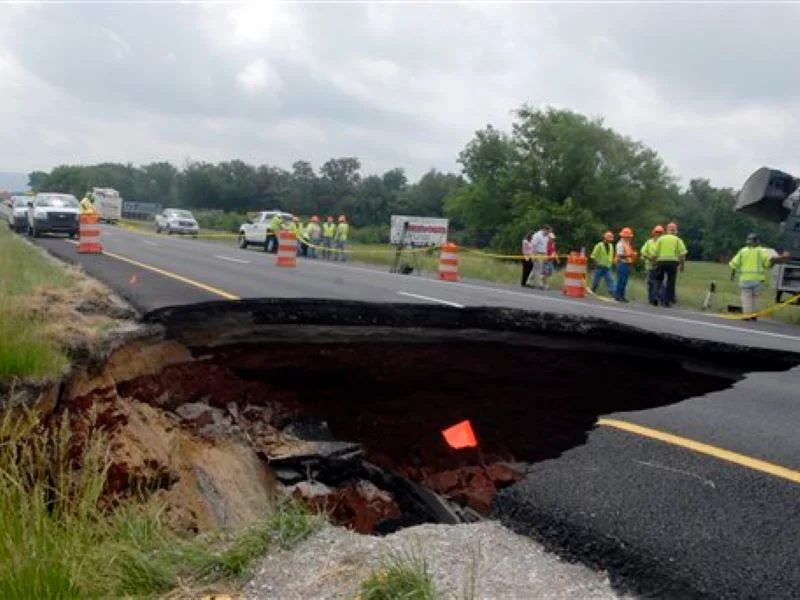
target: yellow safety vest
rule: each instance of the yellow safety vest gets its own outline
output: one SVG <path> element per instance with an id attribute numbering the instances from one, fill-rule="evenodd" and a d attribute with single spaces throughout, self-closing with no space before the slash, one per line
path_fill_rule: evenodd
<path id="1" fill-rule="evenodd" d="M 349 223 L 340 223 L 337 228 L 336 233 L 336 239 L 340 241 L 347 241 L 349 232 Z"/>
<path id="2" fill-rule="evenodd" d="M 662 235 L 654 242 L 652 254 L 657 262 L 678 262 L 681 258 L 686 256 L 687 250 L 683 241 L 676 235 L 667 233 Z"/>
<path id="3" fill-rule="evenodd" d="M 92 214 L 96 211 L 90 200 L 85 196 L 79 203 L 79 214 Z"/>
<path id="4" fill-rule="evenodd" d="M 601 241 L 596 244 L 590 256 L 600 267 L 610 268 L 614 259 L 614 246 L 613 242 L 608 242 L 608 247 L 605 246 L 606 243 Z"/>
<path id="5" fill-rule="evenodd" d="M 656 239 L 650 238 L 643 244 L 640 250 L 640 254 L 645 261 L 645 270 L 648 271 L 652 270 L 654 267 L 654 247 Z"/>
<path id="6" fill-rule="evenodd" d="M 740 282 L 751 281 L 762 282 L 766 280 L 767 272 L 771 266 L 770 255 L 764 248 L 751 246 L 746 246 L 741 249 L 729 263 L 729 266 L 739 272 L 739 278 Z"/>
<path id="7" fill-rule="evenodd" d="M 325 223 L 323 226 L 323 236 L 329 238 L 333 238 L 336 232 L 336 224 L 332 223 Z"/>

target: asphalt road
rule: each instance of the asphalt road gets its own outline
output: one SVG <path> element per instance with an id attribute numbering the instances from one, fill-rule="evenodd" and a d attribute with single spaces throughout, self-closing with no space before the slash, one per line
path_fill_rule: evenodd
<path id="1" fill-rule="evenodd" d="M 648 582 L 638 590 L 662 597 L 800 598 L 800 366 L 787 372 L 751 374 L 727 390 L 656 409 L 607 415 L 586 443 L 555 459 L 538 463 L 528 480 L 503 493 L 499 506 L 508 525 L 537 537 L 559 551 L 613 570 L 618 577 Z M 387 269 L 300 259 L 295 269 L 274 266 L 274 257 L 256 249 L 244 250 L 214 242 L 143 235 L 118 228 L 103 227 L 105 256 L 78 256 L 75 246 L 60 239 L 43 239 L 36 242 L 67 260 L 80 261 L 91 275 L 110 284 L 142 311 L 173 305 L 217 299 L 271 297 L 353 299 L 386 302 L 432 303 L 453 306 L 500 306 L 569 314 L 585 314 L 664 333 L 798 353 L 800 364 L 800 328 L 770 322 L 744 323 L 692 312 L 606 304 L 593 299 L 571 300 L 554 291 L 545 293 L 498 285 L 441 282 L 432 278 L 389 274 Z M 624 369 L 597 383 L 597 393 L 613 394 L 615 377 L 624 377 Z"/>

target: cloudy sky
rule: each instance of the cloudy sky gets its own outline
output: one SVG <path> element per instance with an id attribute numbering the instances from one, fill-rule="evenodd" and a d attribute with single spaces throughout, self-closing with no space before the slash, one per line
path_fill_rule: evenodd
<path id="1" fill-rule="evenodd" d="M 800 80 L 794 39 L 800 26 L 800 5 L 682 4 L 280 4 L 263 1 L 237 4 L 98 4 L 0 5 L 0 171 L 47 169 L 63 162 L 224 160 L 233 158 L 288 167 L 297 159 L 311 160 L 316 167 L 331 156 L 358 155 L 366 173 L 403 165 L 413 178 L 432 167 L 455 170 L 457 153 L 486 122 L 508 129 L 513 109 L 524 103 L 560 106 L 603 118 L 614 128 L 653 147 L 683 180 L 700 175 L 719 185 L 739 186 L 751 171 L 764 164 L 800 173 L 800 112 Z"/>

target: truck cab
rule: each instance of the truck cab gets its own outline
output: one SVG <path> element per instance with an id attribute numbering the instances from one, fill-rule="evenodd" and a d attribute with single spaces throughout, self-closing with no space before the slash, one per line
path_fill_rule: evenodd
<path id="1" fill-rule="evenodd" d="M 238 239 L 239 247 L 244 249 L 251 245 L 263 247 L 265 251 L 268 251 L 268 245 L 269 237 L 267 232 L 269 223 L 275 214 L 280 215 L 285 227 L 293 221 L 293 215 L 279 210 L 261 211 L 252 219 L 247 223 L 240 225 Z"/>
<path id="2" fill-rule="evenodd" d="M 780 302 L 783 294 L 795 295 L 800 293 L 800 180 L 783 171 L 762 167 L 753 173 L 744 184 L 738 195 L 734 210 L 758 219 L 780 224 L 782 233 L 781 243 L 782 249 L 790 253 L 791 259 L 788 263 L 778 264 L 773 269 L 773 277 L 776 293 L 776 302 Z"/>

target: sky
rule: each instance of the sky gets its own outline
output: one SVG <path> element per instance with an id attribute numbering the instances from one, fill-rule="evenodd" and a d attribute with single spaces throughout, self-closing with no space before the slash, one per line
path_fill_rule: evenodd
<path id="1" fill-rule="evenodd" d="M 524 104 L 568 108 L 605 121 L 606 125 L 655 149 L 683 183 L 701 176 L 720 186 L 739 187 L 753 170 L 765 165 L 800 175 L 800 156 L 795 141 L 800 135 L 800 80 L 793 41 L 800 26 L 800 4 L 532 4 L 468 3 L 289 4 L 262 2 L 177 4 L 93 3 L 0 5 L 0 171 L 47 170 L 62 163 L 185 161 L 241 160 L 290 168 L 294 160 L 308 160 L 317 168 L 331 156 L 358 156 L 365 174 L 402 166 L 413 180 L 431 168 L 457 170 L 457 154 L 486 123 L 510 131 L 514 110 Z"/>

